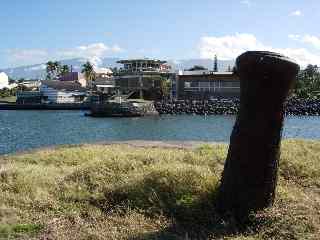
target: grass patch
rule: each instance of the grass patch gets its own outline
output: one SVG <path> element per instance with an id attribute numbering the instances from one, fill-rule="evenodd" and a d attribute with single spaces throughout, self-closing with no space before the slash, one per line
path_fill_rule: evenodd
<path id="1" fill-rule="evenodd" d="M 16 239 L 20 237 L 26 237 L 26 236 L 30 237 L 34 236 L 39 233 L 42 228 L 42 225 L 36 224 L 11 224 L 13 225 L 7 224 L 0 224 L 0 239 Z"/>
<path id="2" fill-rule="evenodd" d="M 0 233 L 6 237 L 42 239 L 46 238 L 55 239 L 262 239 L 317 239 L 320 233 L 320 196 L 319 187 L 320 163 L 318 155 L 320 148 L 320 142 L 314 141 L 289 140 L 283 142 L 279 174 L 278 195 L 274 207 L 252 215 L 248 225 L 240 226 L 232 219 L 221 219 L 214 209 L 214 201 L 216 192 L 227 151 L 227 145 L 205 145 L 193 150 L 183 149 L 140 148 L 123 145 L 114 145 L 110 146 L 96 145 L 69 146 L 40 150 L 29 153 L 5 156 L 0 157 Z"/>
<path id="3" fill-rule="evenodd" d="M 0 97 L 0 101 L 14 103 L 16 102 L 16 96 L 11 96 L 7 97 Z"/>

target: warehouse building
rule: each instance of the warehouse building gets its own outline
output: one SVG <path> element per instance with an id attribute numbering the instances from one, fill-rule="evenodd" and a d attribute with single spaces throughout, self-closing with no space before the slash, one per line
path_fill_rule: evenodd
<path id="1" fill-rule="evenodd" d="M 195 71 L 180 71 L 177 76 L 176 85 L 176 95 L 178 99 L 191 100 L 207 100 L 215 98 L 236 98 L 240 97 L 240 83 L 239 79 L 236 75 L 231 72 L 217 72 L 201 71 L 203 72 Z"/>

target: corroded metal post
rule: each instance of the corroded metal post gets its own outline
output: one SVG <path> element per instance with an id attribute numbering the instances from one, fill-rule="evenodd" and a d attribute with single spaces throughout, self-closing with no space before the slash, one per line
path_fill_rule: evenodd
<path id="1" fill-rule="evenodd" d="M 280 151 L 280 145 L 284 111 L 284 102 L 299 70 L 299 66 L 291 60 L 279 54 L 270 52 L 249 51 L 239 56 L 236 61 L 236 68 L 237 74 L 240 78 L 241 91 L 240 106 L 240 110 L 230 138 L 230 144 L 227 158 L 222 176 L 221 184 L 217 201 L 218 208 L 223 212 L 230 211 L 239 216 L 245 216 L 251 211 L 260 210 L 273 204 L 275 196 L 275 192 L 277 181 L 277 173 Z"/>

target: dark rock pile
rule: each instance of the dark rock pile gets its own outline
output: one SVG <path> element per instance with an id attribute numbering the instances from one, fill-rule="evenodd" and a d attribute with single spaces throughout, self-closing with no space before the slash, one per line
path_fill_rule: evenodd
<path id="1" fill-rule="evenodd" d="M 195 101 L 187 100 L 167 101 L 155 102 L 155 107 L 159 114 L 168 114 L 177 115 L 181 114 L 200 115 L 237 115 L 240 105 L 240 99 L 213 99 L 215 100 Z M 306 99 L 292 98 L 287 101 L 285 111 L 285 115 L 312 116 L 320 116 L 320 99 Z"/>
<path id="2" fill-rule="evenodd" d="M 201 101 L 197 101 L 181 100 L 177 101 L 155 102 L 155 106 L 159 114 L 180 114 L 203 115 L 232 115 L 237 114 L 239 107 L 240 101 L 237 99 L 217 99 L 215 100 Z"/>
<path id="3" fill-rule="evenodd" d="M 320 114 L 320 99 L 306 99 L 292 98 L 288 101 L 287 102 L 285 111 L 286 115 L 290 115 L 307 116 L 319 116 Z"/>

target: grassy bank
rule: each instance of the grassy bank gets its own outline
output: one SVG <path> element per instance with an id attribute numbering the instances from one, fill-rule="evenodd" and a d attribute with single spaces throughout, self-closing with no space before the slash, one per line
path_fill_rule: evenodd
<path id="1" fill-rule="evenodd" d="M 239 225 L 231 218 L 222 220 L 214 211 L 214 200 L 227 150 L 227 145 L 203 146 L 194 150 L 188 149 L 140 148 L 123 145 L 104 146 L 100 145 L 67 146 L 51 149 L 44 149 L 29 153 L 0 157 L 0 234 L 2 238 L 45 239 L 249 239 L 320 239 L 320 142 L 292 140 L 283 142 L 277 199 L 275 206 L 252 216 L 247 225 Z"/>
<path id="2" fill-rule="evenodd" d="M 16 96 L 9 96 L 7 97 L 0 97 L 0 102 L 3 101 L 1 102 L 6 102 L 15 103 L 16 101 Z"/>

